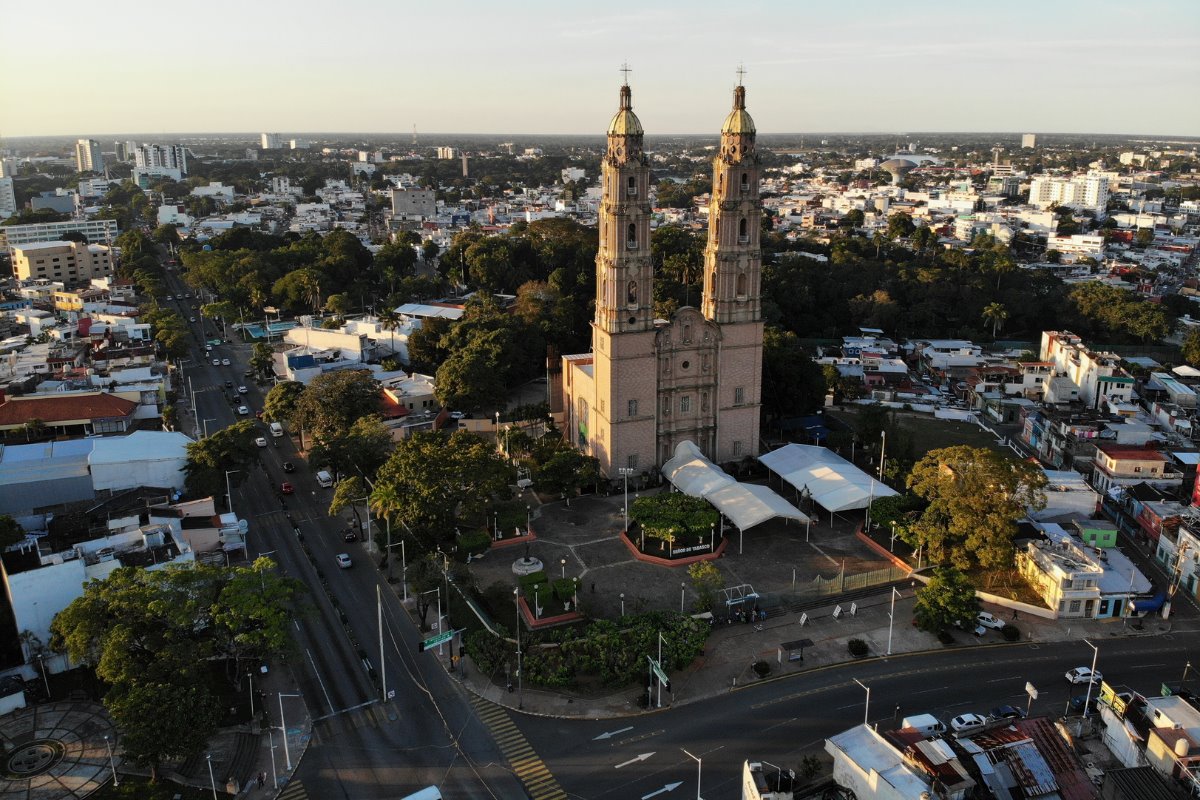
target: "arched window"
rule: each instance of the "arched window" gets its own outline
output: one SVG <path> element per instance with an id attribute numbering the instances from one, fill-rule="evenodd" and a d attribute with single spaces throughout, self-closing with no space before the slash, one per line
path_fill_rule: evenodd
<path id="1" fill-rule="evenodd" d="M 683 343 L 690 343 L 691 337 L 690 325 L 684 325 L 683 328 L 682 339 Z"/>
<path id="2" fill-rule="evenodd" d="M 736 286 L 738 296 L 745 296 L 747 293 L 747 277 L 745 273 L 739 273 Z"/>
<path id="3" fill-rule="evenodd" d="M 607 278 L 603 278 L 601 281 L 601 287 L 599 301 L 602 304 L 607 304 Z"/>
<path id="4" fill-rule="evenodd" d="M 749 179 L 747 173 L 742 173 L 741 178 L 741 191 L 748 192 L 750 188 Z"/>
<path id="5" fill-rule="evenodd" d="M 630 306 L 636 307 L 638 304 L 638 285 L 636 281 L 629 281 L 627 289 L 627 301 Z"/>
<path id="6" fill-rule="evenodd" d="M 627 180 L 627 196 L 636 196 L 638 192 L 637 191 L 636 176 L 630 176 Z"/>
<path id="7" fill-rule="evenodd" d="M 716 290 L 716 285 L 715 272 L 710 274 L 709 281 L 709 293 L 715 296 Z"/>
<path id="8" fill-rule="evenodd" d="M 744 217 L 739 220 L 738 231 L 738 242 L 744 244 L 748 242 L 748 226 L 747 221 Z"/>
<path id="9" fill-rule="evenodd" d="M 627 249 L 634 250 L 638 249 L 637 230 L 636 224 L 630 223 L 627 230 Z"/>

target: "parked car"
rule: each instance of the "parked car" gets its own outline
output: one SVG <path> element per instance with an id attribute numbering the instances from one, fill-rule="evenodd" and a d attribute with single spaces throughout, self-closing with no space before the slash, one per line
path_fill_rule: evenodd
<path id="1" fill-rule="evenodd" d="M 1072 712 L 1082 714 L 1084 709 L 1085 702 L 1087 702 L 1088 713 L 1091 714 L 1097 712 L 1098 698 L 1094 692 L 1089 700 L 1086 694 L 1072 695 L 1069 701 L 1069 707 Z"/>
<path id="2" fill-rule="evenodd" d="M 190 323 L 194 323 L 197 321 L 195 316 L 191 316 L 189 317 L 189 321 Z"/>
<path id="3" fill-rule="evenodd" d="M 226 358 L 222 360 L 222 365 L 225 366 L 229 366 L 232 364 L 231 363 L 230 359 Z"/>
<path id="4" fill-rule="evenodd" d="M 247 386 L 241 385 L 236 388 L 238 393 L 243 395 L 248 393 Z"/>
<path id="5" fill-rule="evenodd" d="M 1011 719 L 1013 720 L 1025 718 L 1023 712 L 1014 706 L 1010 705 L 1002 705 L 992 709 L 989 713 L 988 719 L 992 721 L 1004 720 Z"/>
<path id="6" fill-rule="evenodd" d="M 294 493 L 294 489 L 293 485 L 289 482 L 282 482 L 280 485 L 280 491 L 282 494 L 289 495 Z"/>
<path id="7" fill-rule="evenodd" d="M 343 529 L 343 540 L 346 542 L 356 542 L 358 539 L 358 535 L 354 530 L 350 528 Z"/>
<path id="8" fill-rule="evenodd" d="M 227 380 L 224 382 L 225 388 L 229 389 L 233 389 L 233 384 L 231 380 Z"/>
<path id="9" fill-rule="evenodd" d="M 257 447 L 264 448 L 267 446 L 267 440 L 263 437 L 258 437 L 254 440 Z"/>
<path id="10" fill-rule="evenodd" d="M 1077 667 L 1064 674 L 1067 681 L 1073 684 L 1090 683 L 1100 683 L 1103 679 L 1102 673 L 1098 670 L 1094 671 L 1087 667 Z"/>
<path id="11" fill-rule="evenodd" d="M 977 729 L 985 725 L 987 721 L 984 717 L 973 713 L 965 713 L 953 718 L 950 722 L 950 726 L 954 732 L 962 732 Z"/>
<path id="12" fill-rule="evenodd" d="M 289 474 L 294 472 L 295 468 L 292 462 L 284 462 L 282 466 L 283 471 Z"/>
<path id="13" fill-rule="evenodd" d="M 986 628 L 997 630 L 1004 628 L 1006 624 L 1004 621 L 987 612 L 980 612 L 976 618 L 976 622 Z"/>
<path id="14" fill-rule="evenodd" d="M 256 419 L 262 419 L 264 414 L 263 410 L 259 409 L 261 410 L 256 410 L 255 415 Z"/>
<path id="15" fill-rule="evenodd" d="M 240 415 L 245 416 L 249 414 L 249 408 L 244 405 L 239 405 L 236 412 Z"/>
<path id="16" fill-rule="evenodd" d="M 339 567 L 344 569 L 352 567 L 352 562 L 351 558 L 348 554 L 343 553 L 336 555 L 336 562 Z"/>
<path id="17" fill-rule="evenodd" d="M 218 366 L 218 368 L 221 364 L 221 360 L 217 358 L 213 358 L 212 361 L 212 365 L 214 366 Z"/>

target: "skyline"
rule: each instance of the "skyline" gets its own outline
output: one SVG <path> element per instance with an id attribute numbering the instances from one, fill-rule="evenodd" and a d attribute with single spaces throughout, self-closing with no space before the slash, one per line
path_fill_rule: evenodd
<path id="1" fill-rule="evenodd" d="M 494 135 L 601 135 L 616 104 L 621 62 L 630 63 L 634 106 L 649 135 L 693 135 L 714 132 L 728 111 L 738 63 L 746 67 L 747 106 L 762 133 L 1026 132 L 1189 136 L 1200 135 L 1200 106 L 1194 100 L 1200 76 L 1200 6 L 1181 0 L 1137 3 L 1067 1 L 1047 6 L 1025 0 L 984 9 L 935 0 L 904 8 L 874 0 L 849 8 L 752 2 L 731 9 L 713 2 L 662 3 L 630 13 L 608 14 L 584 6 L 564 9 L 541 0 L 501 9 L 470 2 L 451 20 L 436 6 L 394 7 L 379 0 L 354 0 L 336 17 L 273 1 L 248 6 L 215 0 L 201 17 L 181 3 L 131 3 L 122 15 L 96 15 L 94 7 L 72 0 L 54 7 L 58 18 L 89 21 L 53 30 L 56 52 L 88 55 L 102 42 L 116 43 L 81 69 L 78 58 L 48 58 L 42 36 L 15 36 L 0 57 L 0 70 L 23 78 L 0 85 L 1 136 L 106 136 L 138 131 L 164 134 L 257 131 L 404 134 L 416 126 L 419 132 Z M 49 31 L 43 7 L 26 4 L 9 12 L 9 30 Z"/>

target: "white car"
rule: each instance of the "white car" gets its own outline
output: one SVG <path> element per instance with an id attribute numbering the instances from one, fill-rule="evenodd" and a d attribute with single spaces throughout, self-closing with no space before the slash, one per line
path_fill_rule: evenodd
<path id="1" fill-rule="evenodd" d="M 221 360 L 217 358 L 213 358 L 215 359 L 212 359 L 212 365 L 215 366 L 221 366 Z"/>
<path id="2" fill-rule="evenodd" d="M 247 386 L 241 385 L 236 388 L 238 393 L 243 395 L 248 393 Z"/>
<path id="3" fill-rule="evenodd" d="M 197 321 L 195 316 L 191 316 L 190 318 L 189 316 L 189 322 L 194 323 Z"/>
<path id="4" fill-rule="evenodd" d="M 1077 667 L 1064 674 L 1067 681 L 1073 684 L 1090 683 L 1100 683 L 1103 679 L 1102 673 L 1098 670 L 1094 671 L 1087 667 Z"/>
<path id="5" fill-rule="evenodd" d="M 221 360 L 222 365 L 225 366 L 229 366 L 232 364 L 231 363 L 230 359 L 226 358 Z"/>
<path id="6" fill-rule="evenodd" d="M 968 731 L 980 728 L 986 724 L 986 719 L 978 714 L 970 713 L 965 713 L 955 717 L 950 721 L 950 725 L 953 731 L 958 732 Z"/>
<path id="7" fill-rule="evenodd" d="M 249 410 L 247 406 L 242 405 L 237 408 L 237 413 L 244 416 L 249 414 Z"/>
<path id="8" fill-rule="evenodd" d="M 344 569 L 352 567 L 352 562 L 351 558 L 348 554 L 342 553 L 336 556 L 336 562 L 339 567 Z"/>
<path id="9" fill-rule="evenodd" d="M 170 301 L 174 300 L 174 297 L 171 295 L 167 295 L 165 298 L 166 301 Z"/>
<path id="10" fill-rule="evenodd" d="M 1002 620 L 987 612 L 980 612 L 976 618 L 976 622 L 983 627 L 992 629 L 999 630 L 1005 627 L 1006 623 Z"/>
<path id="11" fill-rule="evenodd" d="M 258 437 L 255 440 L 255 444 L 261 448 L 265 448 L 267 445 L 267 440 L 263 437 Z"/>

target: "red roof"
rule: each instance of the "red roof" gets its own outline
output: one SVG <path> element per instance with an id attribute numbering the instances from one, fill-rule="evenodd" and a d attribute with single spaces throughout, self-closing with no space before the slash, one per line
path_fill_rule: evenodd
<path id="1" fill-rule="evenodd" d="M 1100 444 L 1096 448 L 1106 456 L 1115 460 L 1156 460 L 1167 461 L 1166 455 L 1152 448 Z"/>
<path id="2" fill-rule="evenodd" d="M 72 420 L 105 418 L 130 416 L 137 407 L 137 403 L 109 393 L 90 393 L 71 395 L 7 398 L 0 405 L 0 427 L 22 425 L 37 418 L 48 425 Z"/>

